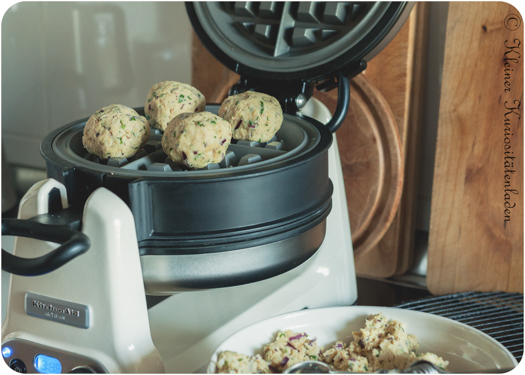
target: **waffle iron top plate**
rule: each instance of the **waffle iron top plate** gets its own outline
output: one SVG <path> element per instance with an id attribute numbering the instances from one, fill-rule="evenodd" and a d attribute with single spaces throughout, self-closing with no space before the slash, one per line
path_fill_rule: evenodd
<path id="1" fill-rule="evenodd" d="M 341 71 L 347 76 L 352 75 L 352 70 L 361 60 L 368 61 L 389 43 L 407 19 L 413 4 L 404 2 L 226 2 L 193 2 L 186 5 L 195 32 L 209 51 L 228 68 L 243 76 L 260 78 L 265 80 L 288 81 L 295 80 L 318 81 L 334 76 Z"/>

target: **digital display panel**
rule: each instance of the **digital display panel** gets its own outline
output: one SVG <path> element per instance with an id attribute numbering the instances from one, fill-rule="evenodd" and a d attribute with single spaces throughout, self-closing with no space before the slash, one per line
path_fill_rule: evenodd
<path id="1" fill-rule="evenodd" d="M 58 374 L 62 372 L 62 367 L 60 361 L 56 358 L 40 354 L 35 357 L 34 367 L 37 371 L 41 373 L 48 374 Z"/>

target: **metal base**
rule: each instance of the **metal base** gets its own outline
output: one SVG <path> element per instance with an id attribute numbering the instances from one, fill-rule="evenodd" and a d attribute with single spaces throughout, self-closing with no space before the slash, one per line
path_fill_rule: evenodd
<path id="1" fill-rule="evenodd" d="M 259 246 L 225 252 L 201 254 L 177 255 L 145 255 L 140 258 L 143 272 L 146 294 L 151 295 L 171 295 L 177 292 L 207 289 L 251 283 L 255 277 L 261 280 L 281 274 L 286 270 L 296 267 L 308 259 L 320 247 L 325 235 L 326 221 L 325 221 L 301 234 L 277 242 Z M 260 264 L 273 265 L 262 270 Z"/>

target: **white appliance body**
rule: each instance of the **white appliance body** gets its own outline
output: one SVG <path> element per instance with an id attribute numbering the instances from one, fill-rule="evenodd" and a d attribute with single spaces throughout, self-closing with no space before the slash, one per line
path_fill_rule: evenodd
<path id="1" fill-rule="evenodd" d="M 127 373 L 164 372 L 163 364 L 152 342 L 149 324 L 133 216 L 128 206 L 113 193 L 104 188 L 99 188 L 90 196 L 84 208 L 82 231 L 91 239 L 91 247 L 87 252 L 54 271 L 44 275 L 30 277 L 11 275 L 6 318 L 2 328 L 2 348 L 9 347 L 12 354 L 4 360 L 15 369 L 25 368 L 27 372 L 61 371 L 68 372 L 76 368 L 113 373 Z M 55 187 L 60 190 L 63 208 L 67 208 L 67 195 L 65 187 L 54 179 L 47 179 L 36 184 L 28 191 L 20 203 L 19 218 L 26 219 L 48 212 L 48 196 Z M 56 244 L 17 236 L 15 240 L 14 254 L 21 257 L 33 258 L 43 255 L 56 248 Z M 72 314 L 78 318 L 72 325 L 64 323 L 73 320 Z"/>
<path id="2" fill-rule="evenodd" d="M 329 151 L 329 176 L 334 186 L 332 211 L 327 218 L 326 236 L 319 250 L 309 260 L 292 270 L 276 277 L 250 284 L 234 287 L 181 293 L 171 296 L 148 310 L 146 303 L 133 217 L 127 205 L 107 189 L 101 188 L 94 192 L 85 204 L 82 230 L 92 241 L 90 250 L 57 270 L 45 275 L 33 277 L 11 276 L 6 319 L 2 328 L 2 347 L 10 346 L 13 352 L 6 362 L 23 355 L 27 372 L 34 372 L 34 361 L 39 353 L 61 360 L 63 372 L 79 366 L 112 373 L 151 372 L 185 373 L 205 372 L 208 361 L 217 346 L 230 335 L 243 327 L 272 316 L 305 308 L 351 305 L 357 300 L 356 280 L 348 214 L 341 164 L 335 134 L 334 141 Z M 47 318 L 28 315 L 25 304 L 37 295 L 51 298 L 46 305 L 63 301 L 81 305 L 89 315 L 87 328 L 68 325 L 60 321 L 60 313 Z M 60 190 L 64 209 L 67 204 L 67 193 L 63 185 L 51 179 L 36 183 L 20 202 L 19 218 L 24 219 L 47 212 L 47 198 L 53 187 Z M 25 238 L 16 238 L 13 254 L 24 257 L 34 257 L 47 253 L 57 245 Z M 327 108 L 317 100 L 311 99 L 303 110 L 304 114 L 325 123 L 330 120 L 331 115 Z"/>

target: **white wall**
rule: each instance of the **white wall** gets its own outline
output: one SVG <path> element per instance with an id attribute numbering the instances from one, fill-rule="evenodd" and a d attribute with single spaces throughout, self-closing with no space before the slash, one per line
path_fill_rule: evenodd
<path id="1" fill-rule="evenodd" d="M 45 164 L 39 150 L 42 139 L 54 129 L 90 115 L 103 106 L 114 103 L 137 107 L 143 106 L 149 89 L 153 84 L 163 80 L 173 80 L 191 83 L 191 27 L 183 2 L 23 2 L 11 6 L 4 15 L 2 22 L 2 145 L 11 164 L 43 168 Z"/>

